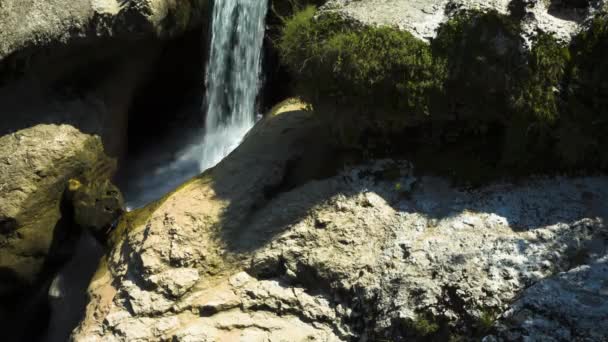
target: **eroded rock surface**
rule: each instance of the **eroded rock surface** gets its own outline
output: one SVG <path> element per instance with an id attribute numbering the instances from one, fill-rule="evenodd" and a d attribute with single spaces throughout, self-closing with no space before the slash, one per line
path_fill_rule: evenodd
<path id="1" fill-rule="evenodd" d="M 116 162 L 106 156 L 99 137 L 87 135 L 68 125 L 41 125 L 0 137 L 0 234 L 0 268 L 2 272 L 0 295 L 6 295 L 14 291 L 18 291 L 35 281 L 52 247 L 57 247 L 69 234 L 69 222 L 73 221 L 62 201 L 69 179 L 108 179 L 114 171 Z"/>
<path id="2" fill-rule="evenodd" d="M 34 0 L 3 0 L 0 6 L 0 60 L 13 53 L 32 47 L 43 47 L 53 43 L 69 43 L 73 41 L 102 37 L 135 38 L 139 35 L 156 35 L 160 37 L 170 37 L 181 33 L 202 21 L 207 0 L 187 0 L 183 1 L 163 0 L 77 0 L 73 1 L 57 0 L 38 1 Z"/>
<path id="3" fill-rule="evenodd" d="M 522 293 L 534 295 L 534 287 L 563 276 L 599 262 L 608 254 L 607 230 L 603 222 L 608 213 L 608 181 L 607 177 L 530 179 L 517 184 L 497 184 L 474 190 L 458 188 L 439 178 L 417 177 L 408 162 L 381 161 L 320 180 L 337 154 L 329 152 L 329 140 L 310 112 L 284 112 L 260 121 L 240 147 L 216 168 L 191 181 L 159 201 L 126 216 L 113 236 L 114 246 L 89 287 L 91 298 L 85 318 L 72 337 L 78 341 L 211 341 L 230 340 L 253 341 L 326 341 L 360 339 L 396 341 L 424 337 L 478 337 L 506 330 L 493 325 L 502 312 L 506 321 L 511 303 Z M 606 297 L 600 289 L 600 305 L 587 306 L 588 316 L 605 317 Z M 537 338 L 538 330 L 528 329 L 530 337 Z M 579 337 L 595 337 L 580 329 Z M 551 330 L 545 336 L 559 338 Z"/>
<path id="4" fill-rule="evenodd" d="M 508 340 L 523 340 L 531 338 L 548 341 L 557 340 L 604 341 L 608 335 L 608 259 L 604 257 L 542 281 L 524 291 L 520 299 L 502 315 L 497 327 L 497 335 L 489 336 L 485 341 Z"/>
<path id="5" fill-rule="evenodd" d="M 436 31 L 440 24 L 446 21 L 456 12 L 462 10 L 494 10 L 502 14 L 513 14 L 522 17 L 521 24 L 527 39 L 541 32 L 551 33 L 563 41 L 569 41 L 579 30 L 581 26 L 596 11 L 606 5 L 604 1 L 593 1 L 580 5 L 574 5 L 567 2 L 536 0 L 420 0 L 330 0 L 323 8 L 327 11 L 336 11 L 346 15 L 362 23 L 370 25 L 395 26 L 407 31 L 420 38 L 426 40 L 431 39 L 436 36 Z"/>

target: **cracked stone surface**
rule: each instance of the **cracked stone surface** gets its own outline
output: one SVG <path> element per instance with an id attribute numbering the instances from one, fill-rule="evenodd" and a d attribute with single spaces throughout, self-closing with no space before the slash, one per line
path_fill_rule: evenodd
<path id="1" fill-rule="evenodd" d="M 453 186 L 446 179 L 419 176 L 408 162 L 384 160 L 346 170 L 334 177 L 315 181 L 310 172 L 302 183 L 285 182 L 286 177 L 296 178 L 312 160 L 328 164 L 322 148 L 327 143 L 310 113 L 294 111 L 264 118 L 246 138 L 242 145 L 216 168 L 184 185 L 162 200 L 127 216 L 114 237 L 116 242 L 88 290 L 91 297 L 86 316 L 72 336 L 76 341 L 285 341 L 411 340 L 432 332 L 464 337 L 552 339 L 570 336 L 590 340 L 608 337 L 608 331 L 586 329 L 585 319 L 606 317 L 605 259 L 608 254 L 608 232 L 603 220 L 608 216 L 608 180 L 605 176 L 570 178 L 531 178 L 515 183 L 496 183 L 475 190 Z M 430 332 L 417 328 L 423 318 L 436 329 Z M 564 335 L 563 330 L 545 328 L 564 325 L 571 335 Z M 555 289 L 553 297 L 547 298 L 545 289 Z M 567 304 L 571 311 L 559 311 Z"/>

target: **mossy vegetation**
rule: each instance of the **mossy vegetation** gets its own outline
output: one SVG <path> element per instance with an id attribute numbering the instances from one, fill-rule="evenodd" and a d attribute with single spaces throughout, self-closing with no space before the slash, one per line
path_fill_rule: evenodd
<path id="1" fill-rule="evenodd" d="M 602 168 L 608 168 L 608 138 L 606 134 L 608 127 L 608 57 L 608 14 L 603 13 L 596 16 L 590 25 L 588 30 L 583 31 L 574 41 L 571 48 L 573 61 L 568 81 L 567 94 L 567 105 L 563 112 L 562 122 L 557 135 L 558 143 L 555 150 L 565 162 L 572 166 L 583 164 L 588 165 L 596 165 Z"/>
<path id="2" fill-rule="evenodd" d="M 299 86 L 298 91 L 308 100 L 316 103 L 329 99 L 337 106 L 355 103 L 359 115 L 370 115 L 380 111 L 387 115 L 407 113 L 412 119 L 426 116 L 430 114 L 434 96 L 440 92 L 442 83 L 442 64 L 434 61 L 429 46 L 406 32 L 384 27 L 361 27 L 335 14 L 327 14 L 315 21 L 316 9 L 312 6 L 308 6 L 287 21 L 279 45 L 283 61 L 297 77 Z"/>
<path id="3" fill-rule="evenodd" d="M 420 338 L 428 337 L 433 335 L 437 333 L 440 329 L 440 325 L 431 318 L 424 315 L 420 315 L 410 323 L 409 327 L 413 336 Z"/>
<path id="4" fill-rule="evenodd" d="M 608 168 L 608 139 L 603 136 L 608 120 L 608 20 L 605 14 L 598 15 L 588 30 L 582 33 L 567 47 L 551 35 L 542 33 L 535 36 L 529 49 L 522 37 L 519 19 L 494 12 L 465 11 L 458 14 L 439 28 L 437 37 L 428 44 L 405 32 L 394 28 L 364 26 L 330 11 L 319 14 L 312 5 L 301 9 L 286 20 L 277 46 L 283 62 L 296 80 L 296 93 L 328 119 L 328 125 L 339 131 L 340 143 L 350 147 L 357 145 L 361 149 L 397 153 L 405 149 L 422 148 L 434 156 L 440 149 L 470 150 L 473 162 L 486 172 L 516 170 L 531 172 L 564 169 Z M 476 158 L 483 154 L 493 156 L 483 160 Z M 412 139 L 412 127 L 417 130 L 416 139 Z"/>
<path id="5" fill-rule="evenodd" d="M 108 246 L 114 246 L 125 240 L 128 234 L 133 230 L 141 227 L 147 224 L 151 217 L 170 197 L 189 186 L 196 183 L 201 184 L 205 184 L 213 182 L 211 174 L 211 170 L 207 170 L 207 171 L 197 176 L 182 184 L 178 187 L 161 198 L 141 208 L 128 212 L 121 216 L 116 228 L 113 230 L 108 238 Z"/>

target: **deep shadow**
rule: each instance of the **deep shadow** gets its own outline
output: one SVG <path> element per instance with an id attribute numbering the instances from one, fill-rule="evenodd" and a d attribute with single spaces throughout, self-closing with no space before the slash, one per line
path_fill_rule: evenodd
<path id="1" fill-rule="evenodd" d="M 548 9 L 548 13 L 553 16 L 560 19 L 564 20 L 571 21 L 578 23 L 583 23 L 586 19 L 591 9 L 591 0 L 551 0 Z"/>
<path id="2" fill-rule="evenodd" d="M 356 152 L 337 149 L 332 132 L 309 112 L 289 112 L 260 122 L 248 135 L 240 146 L 211 172 L 213 179 L 213 189 L 219 200 L 227 200 L 230 204 L 223 213 L 218 233 L 221 240 L 231 253 L 240 254 L 255 251 L 308 215 L 310 209 L 337 194 L 349 191 L 345 181 L 329 178 L 336 175 L 346 166 L 366 159 Z M 589 177 L 562 183 L 555 179 L 547 181 L 531 176 L 506 178 L 509 182 L 503 183 L 500 177 L 491 178 L 473 187 L 450 181 L 455 177 L 448 173 L 440 174 L 441 178 L 430 178 L 426 181 L 418 180 L 406 198 L 384 198 L 400 212 L 417 212 L 436 220 L 448 219 L 467 211 L 495 214 L 505 219 L 507 224 L 516 231 L 523 231 L 559 223 L 569 223 L 585 217 L 608 217 L 608 200 L 602 192 L 594 192 L 595 188 L 602 189 L 608 187 L 602 178 Z M 545 184 L 546 191 L 543 195 L 536 191 L 533 197 L 529 192 L 526 184 L 536 184 L 541 187 Z M 391 184 L 397 180 L 390 179 L 390 171 L 378 177 L 377 182 Z M 421 176 L 432 175 L 429 168 L 421 168 Z M 476 201 L 462 201 L 465 196 L 475 196 Z M 531 203 L 535 203 L 542 207 L 532 207 Z M 446 161 L 437 157 L 438 162 Z M 416 157 L 411 161 L 416 165 Z"/>
<path id="3" fill-rule="evenodd" d="M 79 234 L 76 230 L 72 221 L 73 214 L 70 206 L 62 200 L 61 205 L 61 217 L 52 229 L 53 234 L 47 256 L 40 255 L 36 257 L 42 259 L 43 265 L 31 284 L 21 278 L 11 269 L 0 270 L 0 282 L 3 287 L 3 292 L 0 298 L 0 308 L 4 317 L 0 320 L 1 328 L 5 333 L 3 338 L 7 341 L 41 341 L 46 332 L 51 312 L 47 295 L 50 283 L 55 274 L 70 258 L 74 249 L 76 240 Z M 36 208 L 24 208 L 23 213 L 35 212 Z M 17 228 L 14 233 L 19 234 Z M 29 202 L 26 198 L 25 203 Z"/>

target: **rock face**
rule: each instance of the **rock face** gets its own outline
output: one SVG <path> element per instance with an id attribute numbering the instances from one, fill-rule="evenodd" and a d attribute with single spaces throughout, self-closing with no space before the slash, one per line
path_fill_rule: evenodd
<path id="1" fill-rule="evenodd" d="M 607 258 L 603 257 L 587 265 L 583 265 L 540 282 L 525 291 L 509 310 L 504 313 L 497 327 L 497 336 L 489 336 L 487 341 L 504 340 L 520 340 L 530 337 L 540 340 L 566 340 L 599 341 L 605 340 L 608 335 L 608 286 L 606 282 L 608 278 L 608 271 Z"/>
<path id="2" fill-rule="evenodd" d="M 61 0 L 39 1 L 3 0 L 0 10 L 0 61 L 11 54 L 32 47 L 43 47 L 55 43 L 69 44 L 76 41 L 95 38 L 112 37 L 122 39 L 136 38 L 142 35 L 153 35 L 165 38 L 177 35 L 203 21 L 207 0 L 187 0 L 183 1 L 167 0 L 83 0 L 69 1 Z"/>
<path id="3" fill-rule="evenodd" d="M 63 198 L 69 179 L 74 178 L 85 180 L 93 178 L 102 179 L 111 177 L 115 167 L 115 162 L 106 156 L 99 138 L 83 134 L 71 126 L 39 125 L 0 138 L 0 226 L 0 266 L 2 277 L 0 295 L 5 296 L 34 282 L 42 268 L 48 254 L 61 245 L 62 241 L 69 238 L 71 218 Z"/>
<path id="4" fill-rule="evenodd" d="M 421 39 L 428 40 L 435 37 L 437 29 L 441 23 L 445 22 L 456 12 L 462 10 L 494 10 L 500 13 L 519 15 L 522 19 L 522 28 L 527 39 L 541 32 L 551 33 L 563 41 L 570 41 L 571 37 L 576 34 L 584 22 L 605 5 L 605 1 L 580 1 L 508 0 L 392 0 L 329 0 L 323 9 L 327 11 L 336 11 L 367 25 L 395 26 L 408 31 Z"/>
<path id="5" fill-rule="evenodd" d="M 80 227 L 87 229 L 97 235 L 102 236 L 119 217 L 123 213 L 124 201 L 120 190 L 107 179 L 89 181 L 88 184 L 83 184 L 76 180 L 72 179 L 69 184 L 67 197 L 72 203 L 74 214 L 74 223 Z"/>
<path id="6" fill-rule="evenodd" d="M 134 112 L 141 110 L 141 93 L 153 91 L 155 83 L 173 83 L 171 91 L 162 91 L 164 103 L 176 102 L 174 107 L 179 107 L 181 98 L 173 94 L 189 91 L 192 83 L 200 84 L 198 78 L 179 75 L 186 68 L 189 74 L 203 74 L 199 55 L 203 53 L 200 44 L 207 19 L 209 3 L 205 0 L 81 0 L 73 1 L 3 0 L 0 6 L 0 107 L 9 119 L 0 121 L 0 136 L 41 123 L 69 124 L 86 133 L 101 136 L 107 153 L 114 157 L 124 157 L 127 147 L 128 120 L 137 116 Z M 148 116 L 155 115 L 159 117 L 167 114 L 146 111 Z M 176 60 L 189 67 L 176 67 Z M 164 72 L 169 67 L 172 74 Z M 180 38 L 186 40 L 176 43 Z"/>
<path id="7" fill-rule="evenodd" d="M 336 153 L 328 150 L 330 138 L 309 112 L 276 110 L 277 115 L 267 117 L 255 127 L 238 149 L 215 168 L 184 185 L 161 200 L 124 217 L 112 238 L 113 247 L 88 289 L 91 297 L 86 316 L 71 338 L 77 341 L 218 341 L 223 340 L 264 341 L 409 340 L 413 338 L 528 337 L 534 340 L 543 336 L 559 338 L 564 331 L 542 328 L 550 324 L 567 324 L 572 336 L 583 338 L 608 337 L 608 331 L 587 329 L 583 317 L 606 317 L 607 299 L 601 264 L 608 252 L 607 230 L 603 222 L 608 212 L 608 181 L 607 177 L 531 179 L 518 184 L 497 184 L 474 190 L 456 188 L 443 179 L 416 176 L 408 162 L 380 161 L 345 171 L 337 176 L 315 181 L 335 172 Z M 574 303 L 570 291 L 587 295 L 575 300 L 586 305 L 571 310 L 586 310 L 586 314 L 559 321 L 559 303 Z M 559 288 L 563 297 L 543 298 L 545 287 Z M 575 279 L 590 279 L 589 283 L 577 284 Z M 529 320 L 542 314 L 543 320 Z M 511 304 L 522 292 L 525 296 Z"/>

